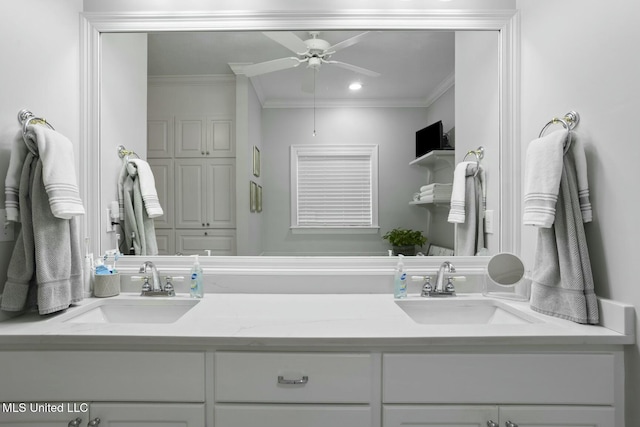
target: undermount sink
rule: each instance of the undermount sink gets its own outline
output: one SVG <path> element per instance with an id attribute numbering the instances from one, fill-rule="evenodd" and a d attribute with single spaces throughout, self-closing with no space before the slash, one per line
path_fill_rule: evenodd
<path id="1" fill-rule="evenodd" d="M 114 299 L 100 301 L 97 306 L 94 305 L 63 321 L 73 323 L 130 323 L 143 324 L 174 323 L 197 304 L 200 300 L 174 300 L 136 299 L 126 300 Z"/>
<path id="2" fill-rule="evenodd" d="M 396 304 L 413 320 L 417 323 L 424 324 L 444 325 L 449 324 L 487 325 L 504 324 L 521 324 L 540 323 L 538 319 L 509 306 L 499 301 L 487 299 L 468 300 L 451 298 L 451 299 L 396 300 Z"/>

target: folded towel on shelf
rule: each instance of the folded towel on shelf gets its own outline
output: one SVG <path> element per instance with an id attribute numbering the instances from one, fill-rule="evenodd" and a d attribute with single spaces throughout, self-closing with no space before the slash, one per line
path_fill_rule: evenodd
<path id="1" fill-rule="evenodd" d="M 20 222 L 19 199 L 19 190 L 22 171 L 28 150 L 23 138 L 22 130 L 19 130 L 12 139 L 10 156 L 8 169 L 5 181 L 5 204 L 7 221 Z"/>
<path id="2" fill-rule="evenodd" d="M 163 210 L 160 204 L 156 189 L 154 177 L 149 164 L 145 161 L 141 159 L 132 159 L 128 161 L 136 167 L 139 180 L 140 189 L 145 208 L 150 219 L 151 218 L 155 218 L 163 215 Z"/>
<path id="3" fill-rule="evenodd" d="M 478 175 L 484 175 L 484 172 L 481 166 L 475 161 L 464 161 L 455 166 L 454 177 L 452 185 L 451 202 L 451 206 L 448 218 L 448 222 L 453 223 L 465 223 L 465 207 L 467 167 L 471 165 L 475 174 L 475 168 L 478 167 L 480 168 Z"/>
<path id="4" fill-rule="evenodd" d="M 571 320 L 578 323 L 595 324 L 599 323 L 599 315 L 584 227 L 579 196 L 575 151 L 571 148 L 564 157 L 558 196 L 555 219 L 551 227 L 539 227 L 534 266 L 532 273 L 531 309 L 549 315 Z"/>
<path id="5" fill-rule="evenodd" d="M 556 206 L 563 166 L 564 145 L 567 140 L 568 132 L 565 128 L 532 141 L 527 148 L 525 164 L 524 203 L 523 224 L 548 228 L 552 226 L 555 218 Z"/>
<path id="6" fill-rule="evenodd" d="M 450 183 L 434 183 L 420 187 L 420 191 L 421 193 L 430 192 L 447 191 L 451 192 L 452 184 Z"/>
<path id="7" fill-rule="evenodd" d="M 58 218 L 67 219 L 77 215 L 84 215 L 85 211 L 80 197 L 75 170 L 75 163 L 72 143 L 64 136 L 54 130 L 41 125 L 29 125 L 24 136 L 25 144 L 35 145 L 39 156 L 42 161 L 42 177 L 53 215 Z"/>

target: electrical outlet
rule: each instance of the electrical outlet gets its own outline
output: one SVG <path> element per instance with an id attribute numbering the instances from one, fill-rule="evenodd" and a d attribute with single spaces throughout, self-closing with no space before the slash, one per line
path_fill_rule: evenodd
<path id="1" fill-rule="evenodd" d="M 14 233 L 14 224 L 11 222 L 7 222 L 6 209 L 0 209 L 0 242 L 11 241 L 15 240 Z"/>

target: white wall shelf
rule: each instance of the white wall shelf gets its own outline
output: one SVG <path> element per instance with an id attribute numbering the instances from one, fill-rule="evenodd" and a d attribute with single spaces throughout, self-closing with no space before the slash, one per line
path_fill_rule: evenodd
<path id="1" fill-rule="evenodd" d="M 417 165 L 430 168 L 434 171 L 441 169 L 445 167 L 453 167 L 453 164 L 455 156 L 455 150 L 434 150 L 410 162 L 409 165 Z"/>

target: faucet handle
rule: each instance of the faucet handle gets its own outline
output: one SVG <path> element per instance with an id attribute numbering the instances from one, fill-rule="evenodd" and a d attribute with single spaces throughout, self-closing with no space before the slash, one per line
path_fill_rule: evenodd
<path id="1" fill-rule="evenodd" d="M 166 276 L 165 278 L 166 284 L 165 282 L 164 290 L 168 295 L 169 296 L 175 296 L 175 289 L 172 283 L 172 281 L 182 281 L 184 280 L 184 276 Z"/>
<path id="2" fill-rule="evenodd" d="M 148 292 L 152 290 L 151 285 L 149 282 L 149 276 L 137 276 L 133 275 L 135 276 L 131 276 L 131 280 L 144 281 L 141 291 L 144 292 Z"/>
<path id="3" fill-rule="evenodd" d="M 454 277 L 450 276 L 447 279 L 447 283 L 444 290 L 446 292 L 453 293 L 455 292 L 455 288 L 453 284 Z"/>

